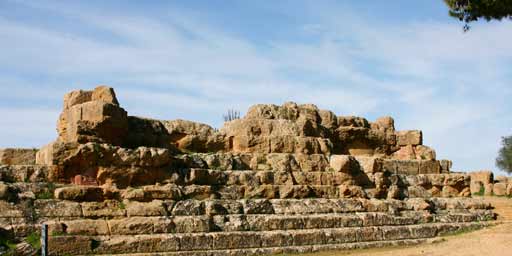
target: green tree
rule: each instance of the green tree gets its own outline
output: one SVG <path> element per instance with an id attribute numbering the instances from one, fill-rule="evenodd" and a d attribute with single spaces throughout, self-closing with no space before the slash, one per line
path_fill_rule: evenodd
<path id="1" fill-rule="evenodd" d="M 488 21 L 493 20 L 501 20 L 504 18 L 512 19 L 512 0 L 443 0 L 448 5 L 449 9 L 449 15 L 462 21 L 466 24 L 463 27 L 466 32 L 469 28 L 469 23 L 480 19 L 484 19 Z"/>
<path id="2" fill-rule="evenodd" d="M 508 173 L 512 173 L 512 136 L 507 136 L 509 137 L 502 137 L 502 147 L 499 151 L 498 156 L 496 159 L 496 163 L 497 167 Z"/>

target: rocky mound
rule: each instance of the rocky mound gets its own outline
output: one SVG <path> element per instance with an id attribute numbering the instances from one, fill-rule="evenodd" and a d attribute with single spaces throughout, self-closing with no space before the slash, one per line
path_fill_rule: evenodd
<path id="1" fill-rule="evenodd" d="M 160 253 L 164 255 L 258 255 L 262 254 L 419 243 L 444 233 L 484 226 L 495 217 L 489 205 L 470 197 L 471 176 L 461 173 L 450 173 L 451 161 L 437 160 L 434 150 L 422 144 L 422 131 L 396 131 L 392 117 L 383 117 L 371 122 L 361 117 L 339 116 L 310 104 L 256 105 L 250 108 L 244 117 L 227 122 L 219 131 L 205 124 L 182 120 L 158 120 L 129 116 L 119 103 L 112 88 L 101 86 L 91 91 L 73 91 L 64 96 L 64 106 L 57 125 L 58 139 L 38 150 L 20 149 L 5 149 L 0 151 L 0 230 L 11 243 L 19 243 L 18 252 L 30 254 L 33 247 L 23 242 L 38 232 L 38 226 L 43 222 L 50 226 L 50 255 L 83 254 Z"/>

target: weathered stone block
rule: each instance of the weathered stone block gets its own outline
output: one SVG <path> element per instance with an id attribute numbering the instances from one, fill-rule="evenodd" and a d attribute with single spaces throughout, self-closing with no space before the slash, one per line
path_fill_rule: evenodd
<path id="1" fill-rule="evenodd" d="M 114 220 L 109 220 L 108 225 L 110 229 L 111 234 L 116 235 L 124 235 L 147 234 L 152 234 L 154 231 L 154 225 L 155 219 L 150 217 L 131 217 L 129 218 L 125 218 Z"/>
<path id="2" fill-rule="evenodd" d="M 209 200 L 205 202 L 205 210 L 207 215 L 217 215 L 238 214 L 243 214 L 243 204 L 237 201 L 227 200 Z"/>
<path id="3" fill-rule="evenodd" d="M 99 235 L 109 235 L 110 233 L 109 229 L 109 225 L 107 225 L 107 221 L 103 220 L 98 220 L 83 219 L 79 220 L 76 220 L 63 222 L 66 226 L 65 233 L 73 235 L 92 235 L 90 236 Z"/>
<path id="4" fill-rule="evenodd" d="M 3 148 L 5 149 L 0 149 L 0 165 L 31 165 L 35 164 L 37 149 L 32 149 L 12 148 Z"/>
<path id="5" fill-rule="evenodd" d="M 228 249 L 249 248 L 255 248 L 261 246 L 261 239 L 260 235 L 252 232 L 235 232 L 225 233 L 221 232 L 212 234 L 213 242 L 213 249 L 219 250 L 220 249 Z"/>
<path id="6" fill-rule="evenodd" d="M 82 202 L 81 204 L 82 212 L 84 217 L 97 218 L 107 217 L 110 218 L 117 217 L 126 216 L 126 210 L 121 203 L 121 202 L 113 200 L 108 200 L 101 202 Z"/>
<path id="7" fill-rule="evenodd" d="M 166 207 L 167 209 L 168 205 L 164 201 L 160 200 L 154 200 L 150 202 L 146 202 L 128 201 L 127 200 L 118 206 L 121 208 L 126 207 L 127 216 L 131 217 L 132 216 L 163 216 L 167 215 Z"/>
<path id="8" fill-rule="evenodd" d="M 204 202 L 196 200 L 191 199 L 187 200 L 178 201 L 175 205 L 172 211 L 172 215 L 204 215 L 205 213 L 205 206 Z"/>
<path id="9" fill-rule="evenodd" d="M 212 219 L 208 216 L 203 215 L 201 216 L 176 216 L 172 218 L 174 225 L 175 223 L 176 233 L 191 233 L 204 232 L 208 232 L 212 231 Z"/>
<path id="10" fill-rule="evenodd" d="M 40 199 L 34 201 L 34 207 L 38 216 L 43 217 L 57 218 L 70 217 L 82 217 L 82 211 L 80 203 L 76 202 L 55 200 L 56 199 Z"/>
<path id="11" fill-rule="evenodd" d="M 64 255 L 68 254 L 73 255 L 83 255 L 92 253 L 92 241 L 89 237 L 83 236 L 49 236 L 48 246 L 48 250 L 54 255 Z"/>
<path id="12" fill-rule="evenodd" d="M 103 196 L 103 190 L 101 187 L 89 186 L 70 186 L 66 187 L 56 188 L 54 192 L 54 197 L 57 199 L 67 200 L 74 201 L 102 201 L 104 197 Z"/>
<path id="13" fill-rule="evenodd" d="M 397 144 L 399 146 L 413 145 L 414 146 L 423 144 L 422 143 L 422 132 L 418 130 L 405 130 L 403 131 L 398 131 L 396 132 Z"/>
<path id="14" fill-rule="evenodd" d="M 493 186 L 493 190 L 492 190 L 494 195 L 499 196 L 503 196 L 507 195 L 507 184 L 505 183 L 495 183 Z"/>
<path id="15" fill-rule="evenodd" d="M 273 214 L 274 212 L 274 207 L 271 201 L 263 199 L 254 199 L 250 200 L 242 200 L 243 207 L 245 215 L 246 214 Z"/>

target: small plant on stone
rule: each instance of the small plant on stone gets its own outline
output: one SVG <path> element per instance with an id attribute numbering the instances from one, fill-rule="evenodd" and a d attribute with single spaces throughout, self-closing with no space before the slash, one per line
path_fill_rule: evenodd
<path id="1" fill-rule="evenodd" d="M 53 193 L 55 189 L 55 184 L 53 183 L 48 183 L 47 186 L 47 188 L 43 191 L 39 193 L 36 194 L 36 199 L 53 199 L 54 195 Z"/>
<path id="2" fill-rule="evenodd" d="M 41 248 L 40 239 L 40 234 L 37 232 L 31 232 L 25 239 L 25 241 L 29 244 L 34 248 L 38 250 Z"/>
<path id="3" fill-rule="evenodd" d="M 230 109 L 229 109 L 227 113 L 224 115 L 223 116 L 224 121 L 227 122 L 232 121 L 236 119 L 240 119 L 240 112 L 236 110 Z"/>
<path id="4" fill-rule="evenodd" d="M 62 231 L 58 230 L 55 230 L 51 232 L 51 236 L 62 236 L 66 235 L 66 233 Z"/>
<path id="5" fill-rule="evenodd" d="M 16 247 L 16 243 L 13 241 L 5 237 L 1 236 L 0 239 L 0 255 L 13 255 L 13 253 Z"/>
<path id="6" fill-rule="evenodd" d="M 478 196 L 484 196 L 485 190 L 486 189 L 482 186 L 481 186 L 479 191 L 474 193 L 473 194 L 473 195 Z"/>

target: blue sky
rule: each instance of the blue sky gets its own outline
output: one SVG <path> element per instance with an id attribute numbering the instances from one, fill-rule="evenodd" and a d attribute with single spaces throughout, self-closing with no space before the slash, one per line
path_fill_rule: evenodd
<path id="1" fill-rule="evenodd" d="M 394 116 L 397 129 L 423 129 L 425 144 L 436 149 L 438 158 L 454 160 L 454 170 L 496 169 L 494 163 L 501 136 L 512 134 L 512 68 L 512 22 L 475 23 L 469 33 L 462 33 L 462 24 L 449 17 L 443 1 L 318 1 L 107 1 L 46 1 L 26 1 L 0 0 L 0 147 L 39 147 L 56 138 L 55 126 L 65 92 L 75 89 L 89 89 L 103 83 L 115 88 L 122 106 L 132 115 L 166 119 L 182 118 L 206 123 L 219 128 L 222 124 L 222 114 L 231 107 L 244 112 L 249 106 L 258 103 L 282 103 L 286 101 L 314 103 L 339 115 L 361 115 L 371 120 L 384 115 Z"/>

